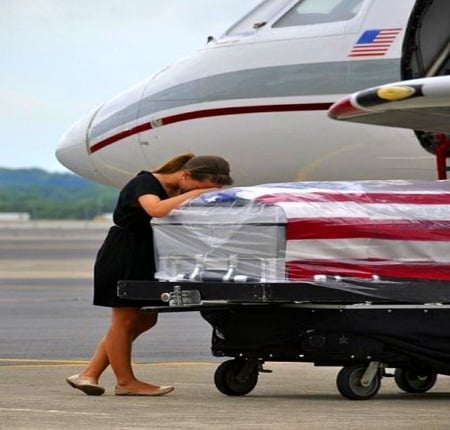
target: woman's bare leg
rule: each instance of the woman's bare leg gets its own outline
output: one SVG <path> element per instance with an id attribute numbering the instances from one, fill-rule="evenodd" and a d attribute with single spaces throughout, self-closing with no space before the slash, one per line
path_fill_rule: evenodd
<path id="1" fill-rule="evenodd" d="M 85 369 L 79 373 L 80 377 L 88 379 L 97 384 L 100 377 L 103 372 L 109 365 L 109 360 L 106 354 L 105 345 L 105 340 L 106 336 L 103 336 L 99 342 L 95 351 L 89 363 Z"/>
<path id="2" fill-rule="evenodd" d="M 156 314 L 141 314 L 139 308 L 113 308 L 113 313 L 111 326 L 105 338 L 105 351 L 117 380 L 117 385 L 126 390 L 137 393 L 144 392 L 150 392 L 159 388 L 158 386 L 140 381 L 134 375 L 131 363 L 131 358 L 132 342 L 138 335 L 152 327 L 156 322 Z"/>
<path id="3" fill-rule="evenodd" d="M 87 367 L 80 373 L 80 377 L 88 379 L 97 384 L 100 377 L 103 372 L 108 366 L 110 363 L 105 349 L 106 335 L 101 338 L 93 355 Z M 133 341 L 141 334 L 155 325 L 157 321 L 157 313 L 152 313 L 150 314 L 140 314 L 136 324 L 133 329 Z"/>

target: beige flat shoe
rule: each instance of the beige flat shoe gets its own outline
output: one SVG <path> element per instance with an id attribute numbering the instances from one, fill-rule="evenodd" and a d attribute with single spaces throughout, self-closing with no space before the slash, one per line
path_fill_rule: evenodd
<path id="1" fill-rule="evenodd" d="M 81 378 L 78 374 L 66 378 L 67 383 L 74 388 L 79 390 L 88 395 L 101 395 L 105 392 L 104 388 L 97 384 L 91 383 L 89 380 Z"/>
<path id="2" fill-rule="evenodd" d="M 161 396 L 169 393 L 173 391 L 175 387 L 171 386 L 161 386 L 158 388 L 153 390 L 138 392 L 134 392 L 130 391 L 127 389 L 118 385 L 115 388 L 115 395 L 122 396 Z"/>

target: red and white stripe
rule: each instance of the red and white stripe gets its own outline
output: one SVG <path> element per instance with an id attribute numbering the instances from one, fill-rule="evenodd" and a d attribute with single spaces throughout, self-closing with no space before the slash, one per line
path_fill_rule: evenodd
<path id="1" fill-rule="evenodd" d="M 320 189 L 283 189 L 265 188 L 260 190 L 255 197 L 257 201 L 281 207 L 287 217 L 286 236 L 286 266 L 288 279 L 293 280 L 305 279 L 320 274 L 359 277 L 371 277 L 375 275 L 383 277 L 450 280 L 450 187 L 448 183 L 430 181 L 430 190 L 412 190 L 404 191 L 378 190 L 374 192 L 362 192 L 360 184 L 355 192 Z"/>

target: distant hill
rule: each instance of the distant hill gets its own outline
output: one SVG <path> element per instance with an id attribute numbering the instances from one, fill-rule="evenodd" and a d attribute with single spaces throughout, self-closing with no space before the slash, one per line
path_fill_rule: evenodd
<path id="1" fill-rule="evenodd" d="M 91 219 L 100 214 L 113 211 L 118 193 L 117 189 L 92 182 L 70 173 L 50 173 L 44 170 L 36 168 L 28 169 L 14 169 L 0 168 L 0 212 L 28 212 L 32 219 Z"/>

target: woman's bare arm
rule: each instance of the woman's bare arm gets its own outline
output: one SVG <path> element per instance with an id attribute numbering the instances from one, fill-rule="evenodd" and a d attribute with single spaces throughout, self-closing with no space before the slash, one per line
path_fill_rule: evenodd
<path id="1" fill-rule="evenodd" d="M 172 210 L 180 206 L 181 204 L 190 199 L 198 196 L 206 192 L 215 190 L 218 188 L 208 188 L 206 189 L 198 189 L 192 190 L 164 200 L 161 200 L 158 196 L 151 194 L 147 194 L 143 195 L 138 198 L 139 203 L 148 214 L 153 217 L 161 217 L 165 216 Z"/>

